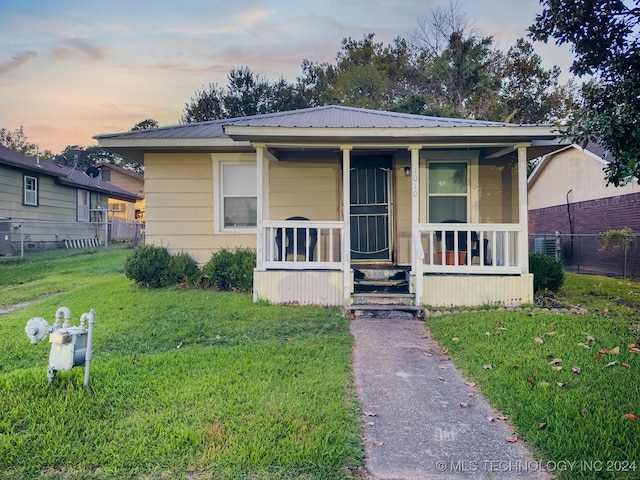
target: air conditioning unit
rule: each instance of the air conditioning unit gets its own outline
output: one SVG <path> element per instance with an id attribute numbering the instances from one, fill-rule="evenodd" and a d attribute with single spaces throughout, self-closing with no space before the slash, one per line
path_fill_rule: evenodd
<path id="1" fill-rule="evenodd" d="M 560 242 L 559 237 L 535 237 L 534 240 L 534 253 L 540 253 L 556 258 L 556 260 L 560 260 Z"/>

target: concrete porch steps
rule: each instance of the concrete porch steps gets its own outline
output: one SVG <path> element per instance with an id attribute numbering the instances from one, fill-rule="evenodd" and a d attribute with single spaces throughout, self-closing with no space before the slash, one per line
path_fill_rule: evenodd
<path id="1" fill-rule="evenodd" d="M 415 316 L 419 316 L 424 311 L 423 307 L 414 305 L 414 296 L 409 290 L 409 267 L 385 266 L 359 266 L 354 268 L 354 291 L 351 297 L 351 305 L 344 309 L 351 312 L 366 312 L 375 314 L 375 312 L 386 313 L 395 311 L 402 312 L 408 312 Z"/>

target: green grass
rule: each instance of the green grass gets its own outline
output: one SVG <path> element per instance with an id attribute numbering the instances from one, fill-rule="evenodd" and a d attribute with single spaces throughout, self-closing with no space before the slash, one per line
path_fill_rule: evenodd
<path id="1" fill-rule="evenodd" d="M 347 478 L 350 468 L 363 464 L 359 414 L 351 376 L 350 357 L 352 343 L 347 324 L 337 309 L 271 306 L 253 303 L 249 295 L 200 290 L 146 290 L 137 288 L 121 273 L 128 250 L 110 250 L 96 254 L 37 263 L 23 262 L 0 265 L 0 303 L 5 307 L 39 298 L 0 317 L 0 478 L 91 479 L 270 478 Z M 90 390 L 83 387 L 84 368 L 58 373 L 51 387 L 47 384 L 48 341 L 32 346 L 24 334 L 24 325 L 29 318 L 41 315 L 52 325 L 55 312 L 61 304 L 71 309 L 75 326 L 81 314 L 94 307 L 97 314 Z"/>
<path id="2" fill-rule="evenodd" d="M 456 363 L 480 388 L 492 405 L 510 417 L 517 434 L 525 438 L 527 443 L 540 458 L 554 462 L 585 462 L 563 472 L 553 471 L 561 478 L 640 478 L 640 421 L 624 419 L 623 415 L 632 413 L 640 417 L 640 355 L 629 352 L 628 345 L 640 340 L 640 284 L 611 278 L 567 274 L 566 284 L 555 298 L 572 305 L 580 305 L 590 310 L 587 315 L 552 314 L 517 312 L 486 312 L 453 315 L 427 319 L 427 326 Z M 599 353 L 616 347 L 621 348 L 619 353 Z M 580 368 L 580 374 L 572 370 L 573 366 Z M 562 366 L 562 370 L 553 370 L 554 366 Z M 554 364 L 553 359 L 563 359 Z"/>

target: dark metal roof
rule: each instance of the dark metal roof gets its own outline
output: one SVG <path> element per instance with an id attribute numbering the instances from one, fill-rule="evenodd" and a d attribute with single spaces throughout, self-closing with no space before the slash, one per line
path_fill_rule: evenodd
<path id="1" fill-rule="evenodd" d="M 26 156 L 4 146 L 0 146 L 0 165 L 7 165 L 38 174 L 47 175 L 54 177 L 57 183 L 70 186 L 103 193 L 110 197 L 127 201 L 135 202 L 139 197 L 134 194 L 107 182 L 101 181 L 100 177 L 93 178 L 88 176 L 85 172 L 38 159 Z"/>

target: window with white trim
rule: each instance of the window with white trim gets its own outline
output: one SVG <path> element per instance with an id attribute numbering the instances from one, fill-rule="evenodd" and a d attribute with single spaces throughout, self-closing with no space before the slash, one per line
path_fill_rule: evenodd
<path id="1" fill-rule="evenodd" d="M 433 223 L 440 223 L 453 220 L 463 222 L 468 222 L 468 194 L 469 190 L 468 181 L 468 162 L 428 162 L 428 222 Z"/>
<path id="2" fill-rule="evenodd" d="M 23 180 L 23 204 L 30 206 L 38 206 L 38 178 L 32 176 L 24 175 Z"/>
<path id="3" fill-rule="evenodd" d="M 257 222 L 257 182 L 256 177 L 257 173 L 256 164 L 242 163 L 220 163 L 221 219 L 221 226 L 224 231 L 255 229 Z"/>
<path id="4" fill-rule="evenodd" d="M 77 218 L 79 222 L 90 222 L 90 192 L 85 190 L 77 190 Z"/>

